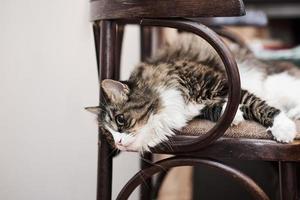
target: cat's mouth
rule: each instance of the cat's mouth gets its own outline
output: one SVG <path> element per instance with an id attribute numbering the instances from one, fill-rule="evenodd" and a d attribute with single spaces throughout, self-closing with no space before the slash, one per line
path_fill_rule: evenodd
<path id="1" fill-rule="evenodd" d="M 118 139 L 118 141 L 115 141 L 116 146 L 121 146 L 127 148 L 131 146 L 134 142 L 134 140 L 133 139 L 129 140 L 126 140 L 122 138 Z"/>
<path id="2" fill-rule="evenodd" d="M 122 151 L 128 151 L 127 147 L 120 144 L 115 144 L 116 148 Z"/>
<path id="3" fill-rule="evenodd" d="M 106 124 L 105 128 L 112 134 L 115 144 L 116 147 L 121 150 L 132 151 L 136 150 L 133 148 L 132 147 L 136 141 L 136 137 L 133 135 L 135 134 L 121 133 L 114 130 L 108 126 Z"/>
<path id="4" fill-rule="evenodd" d="M 122 151 L 137 151 L 136 147 L 135 149 L 134 146 L 135 141 L 131 141 L 129 142 L 128 142 L 124 144 L 119 142 L 115 142 L 115 144 L 116 148 Z"/>

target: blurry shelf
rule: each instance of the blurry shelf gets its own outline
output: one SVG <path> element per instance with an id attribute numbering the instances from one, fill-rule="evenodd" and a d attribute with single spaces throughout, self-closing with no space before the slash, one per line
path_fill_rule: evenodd
<path id="1" fill-rule="evenodd" d="M 300 0 L 244 0 L 247 9 L 257 9 L 262 11 L 266 13 L 266 15 L 270 18 L 300 18 Z"/>
<path id="2" fill-rule="evenodd" d="M 281 4 L 290 3 L 300 3 L 300 0 L 243 0 L 243 2 L 247 4 L 248 3 L 255 3 L 259 4 L 272 3 L 277 3 Z"/>

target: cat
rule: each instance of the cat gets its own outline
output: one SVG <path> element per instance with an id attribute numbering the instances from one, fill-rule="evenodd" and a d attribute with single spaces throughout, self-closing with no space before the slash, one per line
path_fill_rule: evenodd
<path id="1" fill-rule="evenodd" d="M 219 57 L 209 44 L 200 38 L 189 34 L 181 34 L 178 40 L 167 45 L 154 56 L 136 67 L 127 81 L 118 81 L 107 79 L 100 82 L 105 101 L 98 107 L 89 107 L 88 110 L 97 114 L 100 127 L 106 130 L 108 140 L 116 149 L 130 151 L 148 151 L 152 148 L 175 134 L 173 130 L 179 130 L 195 117 L 199 117 L 213 121 L 217 121 L 223 113 L 227 103 L 228 87 L 226 76 L 223 65 Z M 285 72 L 272 72 L 273 65 L 258 59 L 248 50 L 232 45 L 232 50 L 237 61 L 240 72 L 242 91 L 240 105 L 232 124 L 237 125 L 245 120 L 254 120 L 267 128 L 278 142 L 287 143 L 292 142 L 296 134 L 296 126 L 293 120 L 300 118 L 300 81 Z"/>

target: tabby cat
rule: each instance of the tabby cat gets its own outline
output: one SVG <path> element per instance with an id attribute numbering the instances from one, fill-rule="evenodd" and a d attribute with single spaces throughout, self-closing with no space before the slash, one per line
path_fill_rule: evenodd
<path id="1" fill-rule="evenodd" d="M 127 81 L 103 80 L 101 84 L 106 101 L 99 107 L 91 107 L 87 109 L 99 115 L 99 125 L 111 133 L 107 135 L 111 140 L 112 145 L 121 150 L 147 151 L 151 148 L 164 141 L 174 134 L 174 130 L 181 130 L 189 121 L 198 116 L 213 121 L 217 121 L 223 113 L 227 103 L 228 87 L 226 76 L 222 63 L 214 50 L 202 39 L 188 34 L 182 34 L 178 40 L 162 49 L 158 54 L 137 66 Z M 285 143 L 292 142 L 296 134 L 296 126 L 293 120 L 300 118 L 300 81 L 284 72 L 269 74 L 268 70 L 271 66 L 257 59 L 247 50 L 236 47 L 232 49 L 236 57 L 241 75 L 242 93 L 239 108 L 232 125 L 236 125 L 245 120 L 254 120 L 269 129 L 276 140 Z M 268 67 L 257 67 L 263 65 Z"/>

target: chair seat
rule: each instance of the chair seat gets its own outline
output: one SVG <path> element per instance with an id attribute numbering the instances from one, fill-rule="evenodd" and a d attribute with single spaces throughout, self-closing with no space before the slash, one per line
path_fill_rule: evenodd
<path id="1" fill-rule="evenodd" d="M 272 134 L 264 127 L 256 122 L 252 121 L 245 121 L 236 126 L 232 126 L 225 132 L 224 137 L 231 138 L 237 138 L 258 139 L 273 139 Z M 187 125 L 187 126 L 183 128 L 184 129 L 177 134 L 181 135 L 198 136 L 206 133 L 216 124 L 212 122 L 207 120 L 196 119 L 192 121 Z M 300 139 L 300 120 L 296 121 L 298 133 L 296 137 L 298 139 Z"/>
<path id="2" fill-rule="evenodd" d="M 227 1 L 219 0 L 92 0 L 90 3 L 91 15 L 90 17 L 92 21 L 98 20 L 109 19 L 118 19 L 151 18 L 180 18 L 184 17 L 188 18 L 203 17 L 215 17 L 236 16 L 240 16 L 245 14 L 245 9 L 242 0 L 225 0 Z"/>
<path id="3" fill-rule="evenodd" d="M 285 144 L 279 143 L 273 140 L 271 134 L 267 132 L 266 128 L 254 122 L 246 121 L 237 126 L 230 127 L 226 132 L 223 137 L 219 139 L 207 147 L 191 153 L 182 153 L 168 145 L 164 145 L 159 148 L 154 149 L 154 153 L 173 154 L 180 155 L 180 154 L 193 156 L 216 158 L 216 159 L 223 158 L 253 160 L 276 161 L 300 161 L 300 131 L 299 132 L 295 141 L 291 143 Z M 178 141 L 184 141 L 192 139 L 204 134 L 215 125 L 214 123 L 204 120 L 200 120 L 194 120 L 172 139 Z M 297 120 L 297 127 L 299 131 L 300 129 L 300 120 Z"/>

